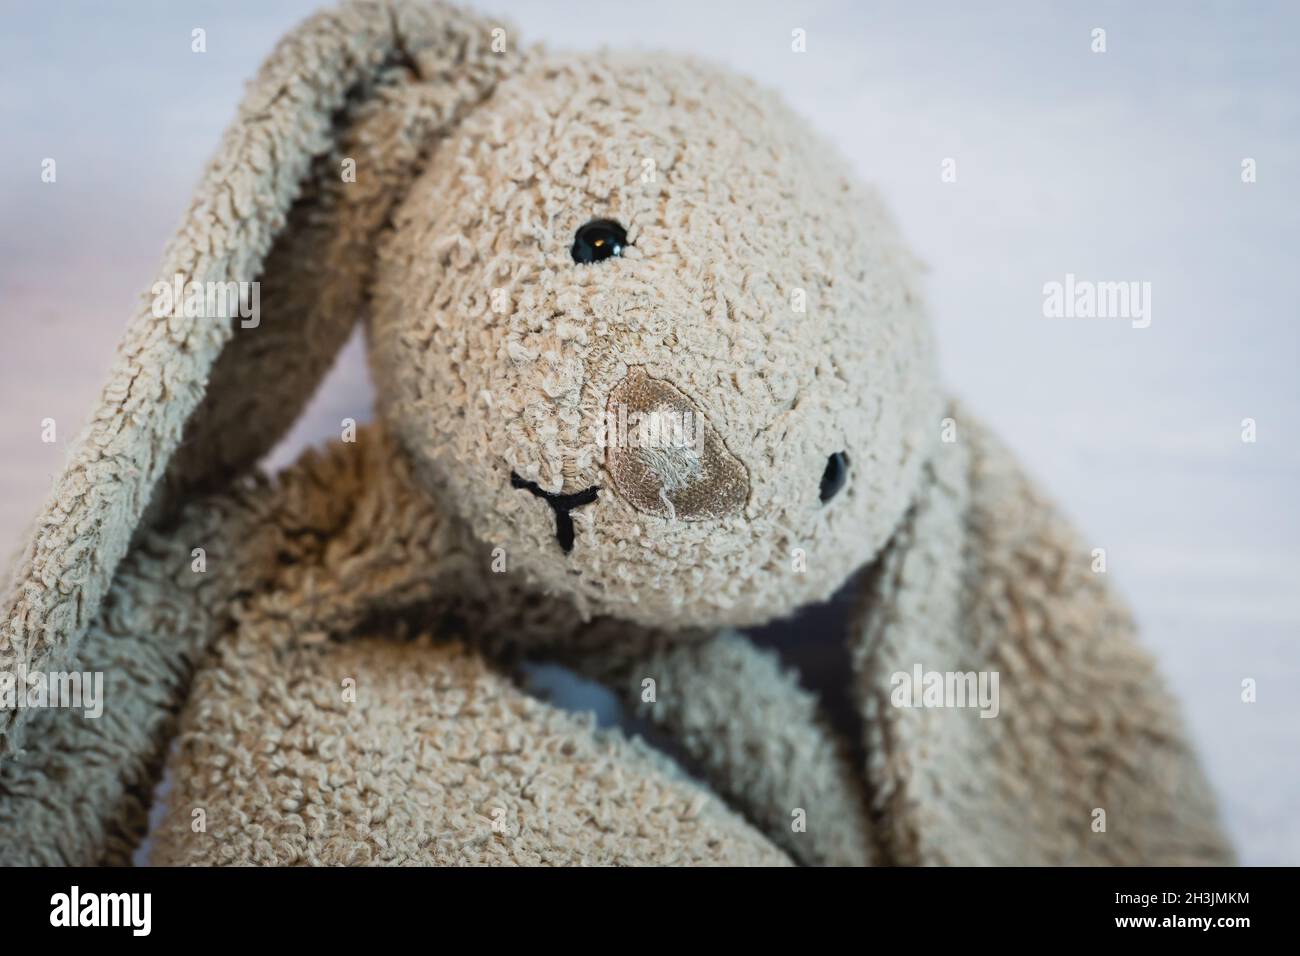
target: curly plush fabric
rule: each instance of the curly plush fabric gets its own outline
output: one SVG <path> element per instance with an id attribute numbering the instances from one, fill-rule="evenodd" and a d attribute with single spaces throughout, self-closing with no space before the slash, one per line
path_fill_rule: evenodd
<path id="1" fill-rule="evenodd" d="M 171 460 L 182 488 L 247 467 L 273 444 L 305 401 L 345 336 L 330 324 L 354 325 L 360 280 L 356 250 L 368 249 L 372 235 L 348 231 L 377 224 L 403 184 L 379 179 L 396 165 L 383 157 L 390 149 L 407 158 L 427 147 L 422 138 L 439 118 L 444 128 L 518 63 L 514 53 L 492 54 L 483 24 L 448 6 L 362 1 L 319 14 L 286 37 L 263 66 L 197 189 L 183 224 L 164 255 L 158 281 L 215 282 L 266 280 L 269 295 L 288 298 L 273 321 L 244 336 L 235 316 L 155 316 L 152 296 L 143 296 L 90 422 L 69 450 L 69 462 L 37 519 L 5 596 L 6 620 L 0 639 L 0 672 L 69 665 L 143 514 Z M 413 92 L 422 78 L 442 80 L 416 96 L 429 117 L 412 117 L 416 107 L 398 102 L 396 112 L 411 118 L 417 142 L 407 147 L 394 134 L 395 121 L 370 119 L 384 101 L 382 90 L 398 68 Z M 330 153 L 339 142 L 366 151 L 375 194 L 358 176 L 356 201 L 339 199 L 340 170 Z M 0 710 L 0 740 L 6 753 L 17 750 L 24 711 Z M 276 259 L 291 274 L 277 293 Z"/>
<path id="2" fill-rule="evenodd" d="M 950 412 L 956 438 L 933 459 L 922 496 L 874 572 L 860 604 L 856 636 L 851 641 L 866 732 L 875 831 L 888 858 L 905 864 L 1220 864 L 1233 857 L 1218 827 L 1215 805 L 1181 728 L 1177 711 L 1148 655 L 1137 646 L 1130 616 L 1091 568 L 1090 552 L 1024 476 L 1008 452 L 959 406 Z M 927 670 L 999 674 L 1000 702 L 996 719 L 984 719 L 976 709 L 919 709 L 894 705 L 892 675 L 911 671 L 919 664 Z"/>
<path id="3" fill-rule="evenodd" d="M 830 595 L 879 551 L 902 517 L 937 434 L 941 402 L 930 332 L 915 283 L 917 268 L 879 200 L 774 97 L 748 82 L 699 62 L 662 56 L 605 53 L 534 56 L 439 146 L 399 207 L 378 255 L 370 341 L 382 415 L 420 466 L 421 475 L 487 544 L 503 547 L 539 588 L 569 595 L 585 614 L 609 613 L 650 627 L 751 626 Z M 639 457 L 644 473 L 690 449 L 607 427 L 621 404 L 629 417 L 648 410 L 627 394 L 637 381 L 655 386 L 655 411 L 698 413 L 704 432 L 699 468 L 666 468 L 653 483 L 675 485 L 658 509 L 625 460 Z M 551 514 L 511 486 L 512 472 L 555 494 L 602 487 L 599 505 L 573 512 L 577 542 L 567 556 L 558 554 Z M 595 218 L 621 221 L 631 243 L 618 258 L 576 266 L 569 251 L 577 229 Z M 821 507 L 820 481 L 828 456 L 847 451 L 854 477 L 831 507 Z"/>
<path id="4" fill-rule="evenodd" d="M 1232 860 L 1173 702 L 1085 549 L 1002 447 L 961 407 L 945 404 L 911 258 L 880 203 L 793 115 L 751 84 L 699 63 L 649 56 L 577 56 L 518 50 L 511 29 L 435 3 L 356 0 L 306 22 L 283 41 L 254 82 L 165 258 L 161 279 L 264 282 L 262 322 L 140 314 L 131 322 L 118 363 L 7 591 L 0 671 L 74 668 L 106 674 L 104 717 L 59 709 L 0 711 L 0 862 L 126 863 L 143 834 L 152 791 L 169 760 L 173 785 L 154 860 L 179 864 L 1063 864 L 1175 864 Z M 735 629 L 786 615 L 848 586 L 859 600 L 846 634 L 861 740 L 847 740 L 799 677 Z M 292 421 L 357 319 L 366 320 L 382 420 L 270 477 L 253 466 Z M 678 759 L 527 696 L 514 672 L 524 658 L 556 660 L 608 684 Z M 910 706 L 896 698 L 897 678 L 918 669 L 999 676 L 1002 699 L 992 720 L 973 708 Z M 608 425 L 623 413 L 698 418 L 697 445 L 644 445 Z M 592 218 L 621 221 L 630 241 L 620 256 L 575 265 L 572 234 Z M 823 502 L 819 482 L 831 455 L 848 464 L 842 491 Z M 572 540 L 558 541 L 554 500 L 571 502 Z"/>

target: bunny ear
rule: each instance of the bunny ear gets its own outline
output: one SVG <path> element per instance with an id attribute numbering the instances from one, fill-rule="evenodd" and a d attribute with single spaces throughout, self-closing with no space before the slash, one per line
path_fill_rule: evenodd
<path id="1" fill-rule="evenodd" d="M 363 306 L 377 232 L 439 135 L 446 133 L 522 61 L 502 28 L 445 5 L 355 0 L 306 20 L 280 42 L 254 79 L 201 182 L 140 312 L 130 321 L 112 372 L 89 422 L 69 451 L 68 463 L 34 526 L 3 601 L 5 631 L 0 632 L 0 673 L 45 669 L 71 660 L 148 505 L 160 511 L 182 494 L 233 477 L 256 462 L 292 424 L 350 332 Z M 0 709 L 0 739 L 8 751 L 19 710 Z"/>
<path id="2" fill-rule="evenodd" d="M 440 4 L 359 2 L 314 18 L 285 38 L 263 68 L 243 104 L 191 208 L 190 224 L 200 224 L 194 245 L 188 229 L 178 236 L 180 273 L 209 257 L 211 224 L 231 229 L 226 277 L 258 275 L 258 316 L 245 300 L 238 321 L 223 325 L 226 345 L 208 373 L 206 394 L 188 423 L 171 468 L 169 486 L 186 489 L 245 469 L 263 455 L 295 420 L 351 330 L 364 303 L 376 236 L 437 136 L 449 130 L 521 61 L 506 50 L 504 29 Z"/>
<path id="3" fill-rule="evenodd" d="M 892 863 L 915 865 L 1226 865 L 1233 853 L 1217 824 L 1214 800 L 1184 733 L 1177 706 L 1164 688 L 1152 661 L 1136 642 L 1132 620 L 1091 565 L 1092 554 L 1023 473 L 1009 452 L 959 407 L 950 408 L 958 441 L 939 444 L 909 518 L 864 582 L 852 648 L 867 748 L 874 835 Z"/>

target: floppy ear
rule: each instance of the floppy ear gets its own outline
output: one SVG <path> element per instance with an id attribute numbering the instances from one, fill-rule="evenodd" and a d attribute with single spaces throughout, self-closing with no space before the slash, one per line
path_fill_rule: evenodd
<path id="1" fill-rule="evenodd" d="M 433 145 L 522 61 L 500 28 L 448 6 L 391 0 L 353 0 L 304 22 L 281 41 L 257 74 L 200 183 L 180 229 L 167 248 L 157 282 L 127 329 L 108 383 L 37 520 L 3 599 L 5 631 L 0 636 L 0 673 L 60 669 L 71 662 L 148 507 L 153 518 L 183 496 L 230 479 L 254 465 L 296 418 L 364 308 L 376 234 Z M 243 301 L 209 297 L 201 315 L 186 315 L 183 303 L 165 302 L 178 277 L 185 284 L 250 283 Z M 0 753 L 17 749 L 16 729 L 26 710 L 0 709 Z"/>
<path id="2" fill-rule="evenodd" d="M 1178 709 L 1148 655 L 1137 644 L 1133 620 L 1091 565 L 1090 551 L 1026 478 L 1010 453 L 960 409 L 953 409 L 957 441 L 938 444 L 913 509 L 882 556 L 864 578 L 862 600 L 851 635 L 857 690 L 865 729 L 874 834 L 892 863 L 914 865 L 1221 865 L 1232 861 L 1232 850 L 1219 830 L 1212 796 L 1184 733 Z M 925 693 L 933 674 L 965 675 L 966 704 Z"/>

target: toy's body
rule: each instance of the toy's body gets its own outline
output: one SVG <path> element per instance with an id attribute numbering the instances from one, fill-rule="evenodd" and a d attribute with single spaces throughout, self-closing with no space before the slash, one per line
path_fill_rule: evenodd
<path id="1" fill-rule="evenodd" d="M 493 27 L 444 8 L 359 3 L 300 28 L 267 65 L 228 137 L 165 268 L 199 280 L 262 277 L 264 325 L 138 319 L 116 379 L 20 570 L 4 652 L 32 666 L 74 659 L 109 678 L 105 720 L 92 726 L 51 710 L 28 718 L 22 752 L 0 763 L 0 825 L 21 836 L 3 850 L 18 859 L 122 860 L 138 838 L 179 702 L 188 695 L 172 757 L 174 788 L 154 856 L 160 862 L 713 862 L 896 863 L 1219 862 L 1230 856 L 1174 709 L 1083 548 L 990 436 L 942 397 L 910 260 L 883 211 L 786 113 L 742 82 L 694 64 L 642 57 L 549 57 L 492 50 Z M 847 640 L 866 762 L 826 726 L 818 700 L 732 628 L 763 624 L 849 583 L 860 595 Z M 267 482 L 246 473 L 294 417 L 360 313 L 366 315 L 382 422 Z M 608 683 L 673 740 L 708 790 L 652 751 L 525 696 L 506 676 L 522 656 L 549 657 Z M 997 716 L 974 707 L 899 706 L 894 675 L 918 669 L 998 676 Z M 635 422 L 663 418 L 692 440 L 646 444 Z"/>

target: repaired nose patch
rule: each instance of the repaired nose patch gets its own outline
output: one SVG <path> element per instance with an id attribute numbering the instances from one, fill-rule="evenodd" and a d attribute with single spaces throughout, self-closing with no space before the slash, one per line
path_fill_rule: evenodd
<path id="1" fill-rule="evenodd" d="M 694 520 L 721 518 L 739 512 L 748 500 L 750 488 L 748 470 L 725 446 L 722 439 L 691 400 L 672 384 L 649 376 L 642 367 L 634 366 L 609 395 L 606 412 L 606 464 L 612 483 L 619 494 L 640 511 L 660 517 Z"/>

